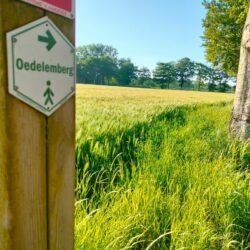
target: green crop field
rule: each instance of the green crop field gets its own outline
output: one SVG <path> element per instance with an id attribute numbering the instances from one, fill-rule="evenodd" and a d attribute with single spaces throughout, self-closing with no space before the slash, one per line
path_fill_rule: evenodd
<path id="1" fill-rule="evenodd" d="M 163 90 L 141 89 L 87 85 L 77 85 L 76 179 L 75 230 L 75 248 L 84 250 L 153 249 L 249 249 L 250 245 L 250 144 L 246 142 L 240 144 L 229 138 L 227 132 L 233 95 L 229 94 Z"/>

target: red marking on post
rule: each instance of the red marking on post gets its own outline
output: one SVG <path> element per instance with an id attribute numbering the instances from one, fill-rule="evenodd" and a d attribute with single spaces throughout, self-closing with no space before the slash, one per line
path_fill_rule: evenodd
<path id="1" fill-rule="evenodd" d="M 33 5 L 47 10 L 72 19 L 74 19 L 75 13 L 75 0 L 20 0 L 22 1 Z"/>
<path id="2" fill-rule="evenodd" d="M 42 0 L 45 2 L 60 8 L 67 11 L 71 12 L 72 10 L 72 1 L 70 0 Z"/>

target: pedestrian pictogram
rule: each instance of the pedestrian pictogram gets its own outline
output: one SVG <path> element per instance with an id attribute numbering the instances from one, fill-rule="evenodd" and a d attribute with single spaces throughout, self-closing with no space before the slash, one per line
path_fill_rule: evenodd
<path id="1" fill-rule="evenodd" d="M 48 17 L 45 17 L 7 33 L 8 57 L 9 91 L 9 93 L 45 114 L 50 115 L 72 96 L 75 92 L 75 48 L 63 34 Z"/>
<path id="2" fill-rule="evenodd" d="M 44 91 L 44 95 L 43 95 L 46 99 L 45 98 L 45 103 L 43 104 L 48 105 L 50 101 L 51 106 L 52 104 L 53 106 L 53 101 L 52 99 L 54 95 L 54 94 L 50 87 L 51 83 L 50 81 L 47 81 L 47 86 L 48 86 L 45 92 Z"/>

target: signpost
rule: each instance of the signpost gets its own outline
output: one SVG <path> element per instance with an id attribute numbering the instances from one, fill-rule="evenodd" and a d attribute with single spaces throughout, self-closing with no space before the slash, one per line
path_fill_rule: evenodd
<path id="1" fill-rule="evenodd" d="M 74 19 L 69 19 L 33 5 L 25 4 L 20 0 L 0 0 L 0 155 L 0 250 L 20 249 L 31 250 L 74 250 L 74 226 L 75 140 L 75 98 L 74 91 L 75 71 L 74 60 L 75 24 Z M 33 0 L 34 4 L 39 2 L 50 3 L 56 2 L 71 5 L 72 0 L 45 1 Z"/>
<path id="2" fill-rule="evenodd" d="M 50 115 L 55 111 L 75 93 L 75 51 L 74 47 L 69 41 L 47 16 L 36 21 L 21 27 L 12 31 L 7 34 L 8 61 L 9 93 L 33 107 L 46 115 Z"/>
<path id="3" fill-rule="evenodd" d="M 74 19 L 75 15 L 75 0 L 20 0 L 22 1 L 36 6 L 50 11 L 66 17 L 72 19 Z"/>

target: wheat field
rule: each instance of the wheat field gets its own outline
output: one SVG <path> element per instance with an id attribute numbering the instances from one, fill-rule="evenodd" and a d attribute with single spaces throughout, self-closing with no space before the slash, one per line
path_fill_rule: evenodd
<path id="1" fill-rule="evenodd" d="M 248 249 L 250 245 L 250 173 L 250 143 L 239 143 L 228 137 L 227 129 L 232 105 L 233 94 L 210 93 L 187 91 L 157 90 L 87 85 L 77 85 L 77 101 L 76 166 L 75 240 L 75 249 L 107 250 L 128 249 Z"/>

